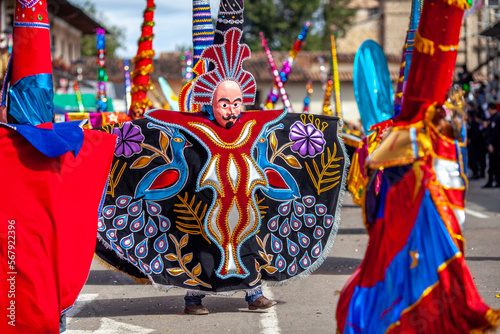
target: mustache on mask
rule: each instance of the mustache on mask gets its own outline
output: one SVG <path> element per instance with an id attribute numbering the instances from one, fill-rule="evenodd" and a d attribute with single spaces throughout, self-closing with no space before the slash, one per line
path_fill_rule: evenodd
<path id="1" fill-rule="evenodd" d="M 238 117 L 239 116 L 232 115 L 232 116 L 230 115 L 228 116 L 222 116 L 223 119 L 226 120 L 234 119 L 235 121 Z"/>

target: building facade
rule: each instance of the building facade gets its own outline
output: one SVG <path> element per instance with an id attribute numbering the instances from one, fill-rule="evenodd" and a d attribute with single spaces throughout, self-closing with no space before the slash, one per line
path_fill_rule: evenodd
<path id="1" fill-rule="evenodd" d="M 48 0 L 48 5 L 51 40 L 52 58 L 64 61 L 64 63 L 69 64 L 81 58 L 80 39 L 83 34 L 95 34 L 96 28 L 100 27 L 98 23 L 79 8 L 74 6 L 66 0 Z M 16 0 L 0 0 L 0 47 L 8 47 L 11 42 Z"/>

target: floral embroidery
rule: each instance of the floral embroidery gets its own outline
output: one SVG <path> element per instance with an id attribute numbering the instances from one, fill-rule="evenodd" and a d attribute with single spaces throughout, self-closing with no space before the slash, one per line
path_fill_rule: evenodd
<path id="1" fill-rule="evenodd" d="M 142 151 L 142 147 L 140 145 L 144 139 L 140 128 L 133 125 L 129 122 L 125 122 L 122 127 L 114 127 L 112 133 L 117 135 L 118 137 L 115 150 L 115 155 L 120 156 L 130 157 L 133 155 Z"/>
<path id="2" fill-rule="evenodd" d="M 324 150 L 325 141 L 323 133 L 316 128 L 313 124 L 304 124 L 301 122 L 297 122 L 292 125 L 290 133 L 290 138 L 294 143 L 291 149 L 295 152 L 298 152 L 302 156 L 308 156 L 313 157 L 320 153 Z"/>

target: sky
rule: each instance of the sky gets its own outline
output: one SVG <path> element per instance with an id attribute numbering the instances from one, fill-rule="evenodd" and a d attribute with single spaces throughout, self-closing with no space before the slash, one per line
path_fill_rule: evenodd
<path id="1" fill-rule="evenodd" d="M 154 30 L 155 37 L 153 41 L 153 48 L 157 56 L 162 52 L 176 51 L 176 46 L 181 46 L 192 47 L 191 35 L 192 23 L 192 1 L 188 0 L 155 0 L 156 9 L 154 15 L 154 19 L 155 23 Z M 108 24 L 123 28 L 125 37 L 124 48 L 117 50 L 117 56 L 127 58 L 132 58 L 136 55 L 139 38 L 141 34 L 141 25 L 143 21 L 143 12 L 146 7 L 146 0 L 91 0 L 95 5 L 97 10 L 105 18 L 104 25 Z M 211 0 L 212 17 L 217 15 L 219 0 Z M 83 4 L 86 0 L 69 0 L 70 3 L 78 6 Z"/>

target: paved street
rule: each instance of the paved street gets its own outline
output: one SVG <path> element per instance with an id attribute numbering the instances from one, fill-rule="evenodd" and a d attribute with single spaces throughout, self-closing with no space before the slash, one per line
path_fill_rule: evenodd
<path id="1" fill-rule="evenodd" d="M 207 296 L 203 304 L 212 312 L 207 316 L 191 316 L 183 314 L 183 290 L 175 288 L 167 292 L 157 291 L 152 287 L 137 284 L 125 274 L 108 270 L 94 262 L 88 280 L 73 310 L 69 314 L 67 334 L 114 333 L 316 333 L 334 333 L 336 324 L 334 315 L 338 297 L 337 293 L 360 263 L 365 251 L 368 240 L 361 218 L 361 210 L 352 204 L 351 197 L 346 194 L 343 207 L 340 229 L 330 254 L 321 267 L 305 279 L 285 286 L 265 288 L 265 294 L 278 301 L 278 305 L 266 311 L 249 311 L 244 300 L 244 294 L 240 292 L 232 296 Z M 466 241 L 466 259 L 480 294 L 491 307 L 500 308 L 500 209 L 500 188 L 490 189 L 479 189 L 485 180 L 471 181 L 468 199 L 465 235 Z"/>

